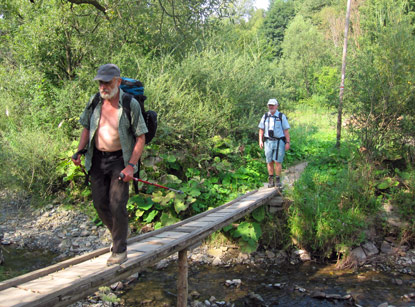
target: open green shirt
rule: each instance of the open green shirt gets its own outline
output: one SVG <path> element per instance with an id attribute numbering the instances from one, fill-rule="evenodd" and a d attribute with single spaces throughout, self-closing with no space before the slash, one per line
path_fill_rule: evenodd
<path id="1" fill-rule="evenodd" d="M 136 99 L 132 99 L 130 104 L 131 114 L 131 125 L 127 116 L 122 106 L 122 97 L 125 93 L 120 89 L 118 112 L 119 125 L 118 130 L 123 154 L 124 164 L 126 167 L 129 161 L 136 143 L 136 137 L 137 137 L 148 132 L 139 104 Z M 101 98 L 93 111 L 90 106 L 95 96 L 94 94 L 90 99 L 79 120 L 80 124 L 89 131 L 89 138 L 87 148 L 87 152 L 85 155 L 85 167 L 88 172 L 91 168 L 92 164 L 93 150 L 95 146 L 94 137 L 97 130 L 98 129 L 102 106 L 102 100 Z M 137 166 L 134 167 L 134 172 L 137 172 Z"/>

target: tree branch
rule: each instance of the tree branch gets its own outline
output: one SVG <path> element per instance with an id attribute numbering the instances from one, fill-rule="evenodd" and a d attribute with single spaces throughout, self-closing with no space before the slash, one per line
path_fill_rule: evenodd
<path id="1" fill-rule="evenodd" d="M 107 16 L 105 7 L 104 7 L 97 2 L 99 1 L 93 0 L 65 0 L 71 3 L 79 5 L 82 4 L 88 4 L 92 5 L 97 9 L 102 12 L 105 16 L 106 14 Z"/>

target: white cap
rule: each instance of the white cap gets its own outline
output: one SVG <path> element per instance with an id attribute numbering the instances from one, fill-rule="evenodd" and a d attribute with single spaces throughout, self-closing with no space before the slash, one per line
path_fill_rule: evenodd
<path id="1" fill-rule="evenodd" d="M 269 105 L 277 105 L 278 107 L 278 101 L 275 99 L 269 99 L 268 103 L 266 104 Z"/>

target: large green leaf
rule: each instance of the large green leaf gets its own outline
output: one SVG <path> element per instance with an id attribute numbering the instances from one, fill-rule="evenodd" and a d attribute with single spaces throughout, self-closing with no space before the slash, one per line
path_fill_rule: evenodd
<path id="1" fill-rule="evenodd" d="M 136 210 L 135 215 L 137 219 L 141 217 L 145 212 L 146 211 L 140 210 Z"/>
<path id="2" fill-rule="evenodd" d="M 151 223 L 154 219 L 158 213 L 160 211 L 154 210 L 153 210 L 150 212 L 149 213 L 146 218 L 143 219 L 143 221 L 147 223 Z"/>
<path id="3" fill-rule="evenodd" d="M 179 219 L 173 216 L 169 213 L 163 212 L 161 217 L 160 220 L 162 224 L 162 226 L 167 226 L 176 223 L 180 221 Z"/>
<path id="4" fill-rule="evenodd" d="M 188 208 L 189 204 L 184 201 L 180 199 L 175 199 L 174 202 L 174 207 L 177 214 L 181 212 L 181 211 L 185 211 Z"/>
<path id="5" fill-rule="evenodd" d="M 265 210 L 263 206 L 262 206 L 258 208 L 253 211 L 252 214 L 253 217 L 256 221 L 261 222 L 264 220 L 265 216 Z"/>
<path id="6" fill-rule="evenodd" d="M 262 234 L 262 231 L 260 226 L 261 225 L 255 222 L 242 222 L 237 228 L 233 235 L 235 238 L 240 237 L 244 240 L 248 240 L 251 239 L 257 242 Z"/>
<path id="7" fill-rule="evenodd" d="M 251 239 L 246 240 L 240 239 L 238 243 L 239 243 L 240 247 L 242 252 L 249 253 L 256 251 L 258 247 L 258 243 L 255 240 Z"/>
<path id="8" fill-rule="evenodd" d="M 152 200 L 157 203 L 158 203 L 164 207 L 167 206 L 170 201 L 171 200 L 175 197 L 175 193 L 171 191 L 164 196 L 162 192 L 160 191 L 156 191 L 158 192 L 154 192 L 152 196 Z"/>

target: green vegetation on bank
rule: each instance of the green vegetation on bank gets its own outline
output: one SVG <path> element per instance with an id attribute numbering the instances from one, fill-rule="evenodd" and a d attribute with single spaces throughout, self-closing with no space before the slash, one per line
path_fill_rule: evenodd
<path id="1" fill-rule="evenodd" d="M 120 66 L 123 75 L 144 81 L 147 107 L 159 113 L 158 135 L 144 153 L 141 178 L 184 190 L 184 196 L 142 185 L 142 193 L 129 199 L 128 208 L 132 223 L 138 229 L 146 225 L 158 228 L 219 205 L 261 185 L 267 177 L 263 154 L 257 146 L 257 123 L 266 110 L 265 103 L 271 97 L 277 97 L 291 124 L 291 150 L 287 153 L 285 166 L 308 160 L 310 166 L 287 196 L 292 202 L 285 225 L 278 223 L 261 208 L 235 226 L 224 229 L 224 235 L 238 240 L 246 251 L 255 250 L 259 244 L 282 247 L 295 244 L 323 257 L 336 253 L 342 254 L 366 240 L 371 226 L 387 234 L 388 229 L 383 212 L 385 205 L 395 206 L 404 222 L 400 235 L 403 242 L 415 243 L 414 206 L 415 118 L 414 17 L 415 5 L 413 0 L 356 0 L 352 11 L 345 93 L 342 143 L 340 150 L 334 148 L 346 0 L 273 0 L 268 11 L 254 10 L 251 2 L 196 0 L 190 9 L 187 2 L 178 0 L 174 8 L 161 6 L 159 1 L 136 2 L 118 0 L 102 6 L 103 10 L 86 3 L 75 4 L 66 0 L 39 1 L 7 0 L 0 3 L 0 186 L 28 192 L 36 204 L 57 197 L 92 214 L 89 189 L 83 185 L 83 172 L 73 166 L 69 158 L 75 150 L 81 129 L 78 119 L 89 97 L 98 90 L 92 78 L 100 64 L 112 62 Z"/>

